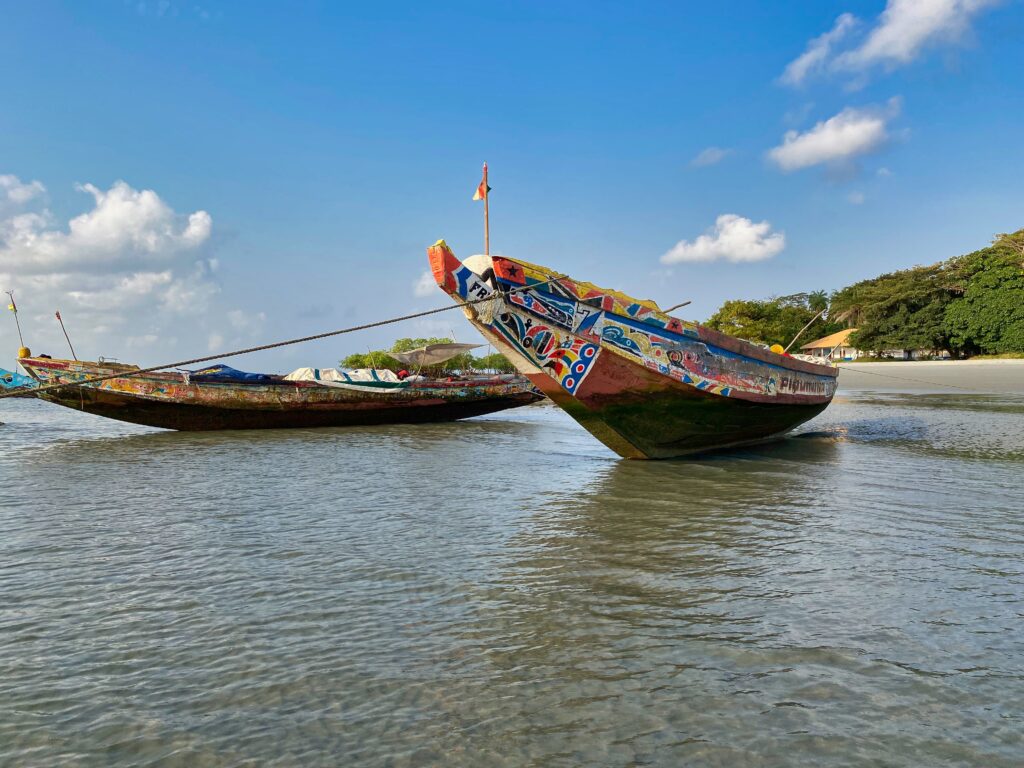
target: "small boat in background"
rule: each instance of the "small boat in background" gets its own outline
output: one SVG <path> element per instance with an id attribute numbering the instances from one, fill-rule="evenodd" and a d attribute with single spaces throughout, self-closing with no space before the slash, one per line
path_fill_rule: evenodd
<path id="1" fill-rule="evenodd" d="M 438 379 L 412 375 L 401 381 L 393 372 L 372 370 L 345 372 L 329 369 L 304 368 L 285 376 L 243 372 L 221 365 L 197 371 L 161 372 L 116 376 L 140 370 L 137 366 L 109 362 L 89 362 L 29 356 L 18 361 L 39 386 L 79 382 L 92 378 L 116 375 L 105 381 L 37 393 L 41 399 L 81 411 L 123 421 L 175 430 L 191 431 L 367 425 L 450 421 L 491 413 L 531 403 L 543 398 L 527 378 L 516 375 L 467 375 Z"/>
<path id="2" fill-rule="evenodd" d="M 668 315 L 655 304 L 572 279 L 547 268 L 507 257 L 475 256 L 461 262 L 442 239 L 427 251 L 436 283 L 464 307 L 465 314 L 481 333 L 542 391 L 607 446 L 624 458 L 667 458 L 764 441 L 783 435 L 827 408 L 836 390 L 837 370 L 830 366 L 803 361 Z"/>

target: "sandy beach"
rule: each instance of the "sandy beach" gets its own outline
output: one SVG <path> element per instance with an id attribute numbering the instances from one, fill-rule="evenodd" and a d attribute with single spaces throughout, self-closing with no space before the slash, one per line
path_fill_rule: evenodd
<path id="1" fill-rule="evenodd" d="M 921 361 L 870 363 L 840 363 L 839 390 L 932 391 L 956 391 L 971 390 L 981 393 L 1005 393 L 1024 394 L 1024 360 L 969 360 L 965 361 Z"/>

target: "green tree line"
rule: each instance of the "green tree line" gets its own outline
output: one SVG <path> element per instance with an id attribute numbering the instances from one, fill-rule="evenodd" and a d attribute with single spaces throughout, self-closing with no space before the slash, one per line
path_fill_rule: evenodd
<path id="1" fill-rule="evenodd" d="M 441 344 L 452 343 L 450 338 L 402 338 L 395 341 L 388 350 L 372 350 L 365 353 L 357 353 L 349 355 L 339 362 L 342 369 L 374 368 L 396 371 L 404 369 L 412 371 L 409 365 L 390 357 L 389 353 L 399 353 L 406 352 L 432 344 Z M 448 375 L 469 370 L 503 373 L 512 373 L 516 370 L 502 354 L 498 353 L 475 357 L 467 351 L 439 365 L 425 367 L 420 371 L 423 375 L 434 376 Z"/>
<path id="2" fill-rule="evenodd" d="M 842 288 L 829 295 L 822 291 L 757 301 L 727 301 L 709 320 L 707 325 L 739 337 L 766 344 L 786 344 L 823 309 L 827 309 L 803 334 L 797 346 L 845 328 L 856 328 L 848 343 L 862 350 L 876 352 L 893 349 L 946 351 L 955 356 L 1024 353 L 1024 229 L 1013 233 L 997 235 L 989 247 L 928 266 L 919 266 L 886 274 Z"/>

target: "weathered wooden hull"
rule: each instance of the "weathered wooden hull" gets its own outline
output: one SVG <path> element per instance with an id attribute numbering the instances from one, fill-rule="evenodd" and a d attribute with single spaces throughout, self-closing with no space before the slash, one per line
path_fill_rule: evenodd
<path id="1" fill-rule="evenodd" d="M 542 398 L 526 380 L 484 379 L 429 383 L 399 391 L 369 391 L 365 389 L 322 386 L 312 382 L 277 382 L 266 384 L 190 383 L 180 374 L 151 374 L 113 379 L 99 384 L 53 390 L 39 394 L 40 399 L 116 420 L 181 431 L 294 428 L 440 422 L 473 417 L 525 405 Z M 73 381 L 118 372 L 108 367 L 84 365 L 70 361 L 32 359 L 21 362 L 43 385 Z"/>
<path id="2" fill-rule="evenodd" d="M 624 458 L 668 458 L 778 438 L 822 411 L 830 402 L 835 390 L 835 370 L 780 355 L 714 331 L 667 316 L 654 305 L 562 277 L 542 267 L 502 257 L 475 257 L 462 264 L 442 242 L 428 250 L 437 283 L 459 301 L 480 301 L 464 308 L 470 321 L 544 393 L 605 444 Z"/>
<path id="3" fill-rule="evenodd" d="M 785 404 L 758 402 L 718 396 L 669 380 L 613 355 L 603 355 L 573 396 L 568 396 L 557 384 L 552 388 L 550 376 L 543 374 L 529 376 L 539 388 L 590 432 L 624 458 L 662 459 L 756 443 L 780 437 L 824 410 L 827 404 Z"/>

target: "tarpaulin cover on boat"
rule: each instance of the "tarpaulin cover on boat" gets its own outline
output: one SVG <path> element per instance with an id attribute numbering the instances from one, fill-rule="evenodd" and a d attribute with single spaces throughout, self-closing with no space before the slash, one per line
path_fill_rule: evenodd
<path id="1" fill-rule="evenodd" d="M 340 371 L 336 369 L 322 369 L 306 367 L 296 370 L 286 375 L 284 380 L 295 381 L 314 381 L 329 386 L 361 385 L 374 387 L 401 388 L 407 386 L 394 372 L 384 369 L 358 369 L 347 371 Z"/>
<path id="2" fill-rule="evenodd" d="M 273 381 L 275 377 L 267 374 L 243 372 L 221 364 L 194 371 L 189 372 L 189 377 L 192 382 L 252 383 L 260 383 Z"/>

